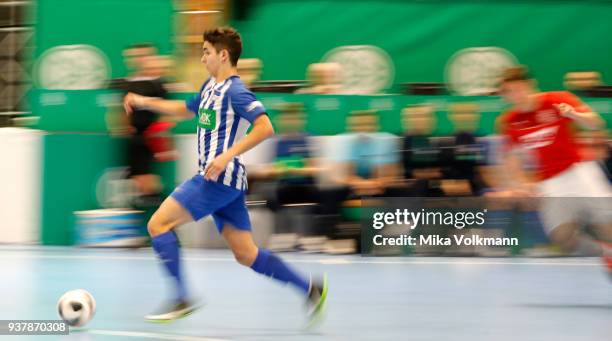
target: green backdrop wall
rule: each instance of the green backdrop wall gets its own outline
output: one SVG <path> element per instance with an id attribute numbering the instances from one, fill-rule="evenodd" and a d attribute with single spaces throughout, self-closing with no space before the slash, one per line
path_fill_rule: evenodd
<path id="1" fill-rule="evenodd" d="M 94 1 L 72 0 L 38 0 L 34 7 L 36 46 L 33 58 L 34 66 L 33 75 L 35 88 L 29 93 L 28 101 L 33 115 L 39 117 L 37 128 L 48 131 L 43 140 L 44 149 L 42 192 L 41 239 L 44 244 L 72 244 L 74 234 L 74 211 L 101 208 L 112 193 L 99 193 L 112 186 L 125 162 L 125 139 L 109 137 L 106 121 L 107 113 L 118 99 L 115 93 L 100 89 L 108 79 L 126 76 L 126 70 L 123 63 L 122 50 L 133 43 L 149 42 L 156 45 L 162 54 L 171 53 L 173 46 L 173 0 L 114 0 Z M 174 187 L 174 163 L 159 164 L 159 170 L 167 189 Z"/>
<path id="2" fill-rule="evenodd" d="M 382 2 L 371 0 L 312 0 L 308 1 L 252 0 L 245 20 L 234 20 L 232 24 L 242 32 L 244 43 L 244 56 L 261 58 L 264 65 L 263 80 L 303 79 L 307 65 L 322 60 L 328 52 L 339 46 L 374 45 L 385 51 L 392 58 L 395 71 L 394 83 L 411 82 L 444 82 L 449 59 L 461 49 L 480 47 L 498 47 L 510 52 L 518 62 L 529 65 L 545 90 L 562 88 L 563 75 L 570 70 L 600 70 L 608 82 L 612 82 L 612 46 L 609 35 L 612 30 L 612 1 L 574 0 L 543 0 L 538 1 L 508 0 L 492 1 L 476 0 L 464 1 L 442 0 L 390 0 Z M 487 68 L 495 68 L 499 54 L 481 54 L 473 58 L 464 58 L 458 77 L 464 82 L 477 82 L 473 75 Z M 368 63 L 351 59 L 348 68 L 368 68 Z"/>

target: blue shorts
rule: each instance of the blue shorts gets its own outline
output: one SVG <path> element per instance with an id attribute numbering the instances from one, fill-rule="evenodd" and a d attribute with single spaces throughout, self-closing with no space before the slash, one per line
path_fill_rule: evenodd
<path id="1" fill-rule="evenodd" d="M 212 215 L 216 224 L 218 231 L 222 232 L 224 224 L 228 223 L 241 230 L 251 231 L 251 225 L 246 204 L 244 191 L 243 191 L 212 181 L 205 180 L 202 175 L 198 174 L 183 183 L 172 192 L 171 196 L 181 204 L 191 215 L 195 221 L 196 221 L 208 215 Z"/>

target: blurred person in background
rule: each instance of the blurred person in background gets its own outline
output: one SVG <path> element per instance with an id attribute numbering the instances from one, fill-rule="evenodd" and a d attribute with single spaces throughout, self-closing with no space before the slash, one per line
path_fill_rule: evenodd
<path id="1" fill-rule="evenodd" d="M 469 196 L 480 195 L 486 186 L 481 173 L 481 167 L 484 162 L 484 147 L 476 141 L 475 133 L 479 119 L 479 115 L 476 108 L 468 104 L 459 103 L 451 106 L 449 115 L 454 127 L 453 136 L 432 136 L 437 122 L 434 106 L 428 103 L 411 105 L 402 110 L 402 125 L 405 133 L 400 137 L 401 143 L 399 167 L 401 176 L 389 191 L 395 196 L 410 196 L 431 197 L 454 196 Z"/>
<path id="2" fill-rule="evenodd" d="M 275 153 L 273 162 L 257 172 L 255 176 L 260 180 L 275 180 L 271 191 L 262 190 L 266 193 L 267 206 L 276 213 L 288 206 L 305 204 L 313 206 L 308 208 L 308 214 L 313 214 L 316 222 L 305 231 L 296 231 L 294 226 L 277 226 L 277 232 L 288 232 L 295 233 L 304 232 L 309 235 L 331 235 L 335 227 L 340 220 L 340 202 L 348 197 L 349 191 L 345 188 L 318 186 L 317 177 L 326 170 L 320 166 L 320 160 L 314 159 L 314 147 L 310 137 L 306 131 L 306 117 L 303 103 L 285 103 L 281 106 L 277 120 L 277 134 L 273 140 Z"/>
<path id="3" fill-rule="evenodd" d="M 134 205 L 147 207 L 157 205 L 161 202 L 162 185 L 159 175 L 155 174 L 153 168 L 155 162 L 162 162 L 174 159 L 175 155 L 168 132 L 174 124 L 170 121 L 161 121 L 158 114 L 150 110 L 139 108 L 128 117 L 126 124 L 129 138 L 127 155 L 129 171 L 128 177 L 135 183 L 139 196 Z M 163 78 L 165 66 L 159 58 L 156 47 L 147 43 L 131 45 L 123 51 L 124 61 L 128 70 L 128 77 L 111 81 L 111 87 L 126 92 L 130 92 L 149 97 L 166 98 L 167 92 Z"/>
<path id="4" fill-rule="evenodd" d="M 348 133 L 339 136 L 338 143 L 339 151 L 336 156 L 336 161 L 341 169 L 342 176 L 336 177 L 336 181 L 348 188 L 349 196 L 353 197 L 383 195 L 389 186 L 392 185 L 397 175 L 395 165 L 397 161 L 397 144 L 396 137 L 391 134 L 380 132 L 379 117 L 375 110 L 364 110 L 362 111 L 353 111 L 347 118 Z"/>
<path id="5" fill-rule="evenodd" d="M 319 201 L 319 195 L 314 178 L 320 169 L 315 167 L 312 155 L 312 147 L 309 142 L 308 136 L 305 131 L 305 116 L 302 103 L 285 103 L 281 109 L 277 121 L 278 133 L 275 139 L 275 158 L 273 163 L 264 171 L 269 178 L 274 178 L 277 182 L 275 194 L 269 201 L 269 206 L 274 212 L 284 205 L 311 202 L 315 203 Z"/>
<path id="6" fill-rule="evenodd" d="M 443 179 L 442 164 L 442 149 L 432 141 L 431 137 L 436 125 L 435 110 L 434 106 L 429 104 L 416 104 L 404 108 L 401 114 L 404 133 L 400 138 L 400 148 L 399 170 L 400 176 L 394 181 L 391 191 L 394 196 L 438 197 L 444 195 L 439 183 Z"/>
<path id="7" fill-rule="evenodd" d="M 397 138 L 392 134 L 380 132 L 379 116 L 375 110 L 358 110 L 350 113 L 347 117 L 347 132 L 334 137 L 333 155 L 330 156 L 333 164 L 330 168 L 332 182 L 339 187 L 331 188 L 321 195 L 322 200 L 321 205 L 326 211 L 325 215 L 329 217 L 333 228 L 330 232 L 330 238 L 335 239 L 348 236 L 354 240 L 358 251 L 361 247 L 361 238 L 359 229 L 353 230 L 349 224 L 338 224 L 342 218 L 354 222 L 356 217 L 346 213 L 364 206 L 363 197 L 393 196 L 388 192 L 394 184 L 397 177 Z M 333 216 L 340 218 L 333 223 Z"/>
<path id="8" fill-rule="evenodd" d="M 498 118 L 497 127 L 506 138 L 507 144 L 504 161 L 504 172 L 509 174 L 509 188 L 517 196 L 540 196 L 540 216 L 551 240 L 567 251 L 579 252 L 588 254 L 597 253 L 602 254 L 608 269 L 612 275 L 612 212 L 610 184 L 601 168 L 594 162 L 582 161 L 576 139 L 576 128 L 595 130 L 603 128 L 603 121 L 601 117 L 574 95 L 568 92 L 538 92 L 536 82 L 529 74 L 525 66 L 507 68 L 502 74 L 499 93 L 512 107 Z M 529 174 L 523 171 L 522 161 L 515 152 L 520 148 L 526 150 L 536 159 L 536 174 Z M 601 242 L 595 242 L 580 231 L 586 217 Z"/>
<path id="9" fill-rule="evenodd" d="M 170 321 L 189 315 L 199 307 L 187 290 L 182 268 L 179 244 L 174 230 L 180 225 L 212 215 L 218 230 L 234 254 L 236 261 L 258 273 L 285 284 L 292 284 L 305 297 L 309 310 L 309 316 L 314 322 L 323 310 L 327 292 L 326 281 L 316 281 L 296 271 L 275 254 L 254 244 L 251 228 L 251 223 L 246 205 L 245 192 L 247 188 L 247 178 L 241 155 L 274 134 L 274 130 L 263 105 L 244 84 L 237 73 L 237 65 L 242 49 L 242 38 L 235 29 L 223 27 L 205 31 L 203 35 L 202 56 L 201 61 L 211 76 L 203 84 L 197 96 L 187 101 L 175 101 L 129 93 L 124 98 L 125 111 L 130 114 L 137 110 L 148 110 L 185 119 L 198 118 L 197 128 L 199 161 L 197 174 L 179 186 L 164 201 L 148 223 L 148 229 L 152 239 L 153 247 L 175 285 L 173 299 L 158 312 L 145 317 L 147 321 L 157 322 Z M 246 133 L 252 124 L 252 131 Z"/>
<path id="10" fill-rule="evenodd" d="M 338 63 L 315 63 L 309 65 L 307 69 L 307 78 L 309 83 L 309 87 L 302 88 L 296 91 L 297 94 L 338 94 L 342 93 L 342 66 Z"/>
<path id="11" fill-rule="evenodd" d="M 484 144 L 477 141 L 477 130 L 480 119 L 480 115 L 477 103 L 456 103 L 450 105 L 449 117 L 453 123 L 454 129 L 450 148 L 442 154 L 447 155 L 448 163 L 444 169 L 444 179 L 442 186 L 444 193 L 448 196 L 472 196 L 481 195 L 488 188 L 487 173 L 485 170 L 485 149 Z"/>
<path id="12" fill-rule="evenodd" d="M 259 81 L 262 73 L 263 65 L 260 59 L 254 58 L 250 58 L 246 59 L 240 59 L 237 66 L 238 72 L 241 76 L 241 78 L 247 87 L 251 88 L 255 83 Z"/>

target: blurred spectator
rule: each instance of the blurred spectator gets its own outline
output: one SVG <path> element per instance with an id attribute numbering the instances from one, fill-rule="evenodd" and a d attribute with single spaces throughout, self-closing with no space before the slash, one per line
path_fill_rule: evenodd
<path id="1" fill-rule="evenodd" d="M 262 63 L 260 59 L 254 58 L 247 59 L 239 59 L 237 66 L 238 72 L 242 81 L 250 88 L 255 82 L 259 81 L 262 71 Z"/>
<path id="2" fill-rule="evenodd" d="M 456 103 L 450 105 L 450 111 L 449 116 L 454 126 L 454 134 L 452 144 L 445 152 L 447 163 L 444 168 L 443 175 L 444 179 L 441 184 L 442 189 L 445 195 L 462 196 L 467 196 L 480 195 L 488 185 L 482 172 L 485 165 L 485 149 L 483 144 L 478 142 L 476 138 L 476 132 L 480 118 L 479 109 L 477 103 Z"/>
<path id="3" fill-rule="evenodd" d="M 383 195 L 388 187 L 393 184 L 396 175 L 397 149 L 395 136 L 379 132 L 379 118 L 376 112 L 371 110 L 352 112 L 347 119 L 349 133 L 339 136 L 338 142 L 340 150 L 335 159 L 340 165 L 344 174 L 336 180 L 347 187 L 351 195 L 358 196 Z"/>
<path id="4" fill-rule="evenodd" d="M 566 72 L 564 79 L 564 84 L 565 88 L 571 90 L 576 91 L 590 89 L 602 85 L 602 81 L 600 72 L 594 71 L 584 71 L 576 72 Z"/>
<path id="5" fill-rule="evenodd" d="M 338 94 L 342 93 L 342 68 L 340 64 L 336 63 L 315 63 L 308 66 L 307 74 L 307 78 L 310 84 L 309 87 L 299 89 L 295 93 L 308 94 Z"/>
<path id="6" fill-rule="evenodd" d="M 440 181 L 443 177 L 442 168 L 442 150 L 431 137 L 436 123 L 434 106 L 429 104 L 410 105 L 402 110 L 402 125 L 405 133 L 401 138 L 400 163 L 402 179 L 396 181 L 393 187 L 393 191 L 396 196 L 440 196 L 444 194 L 440 187 Z"/>
<path id="7" fill-rule="evenodd" d="M 315 167 L 308 136 L 305 132 L 305 116 L 302 103 L 285 103 L 281 109 L 280 114 L 277 118 L 277 135 L 275 139 L 275 160 L 264 173 L 267 178 L 273 178 L 278 182 L 274 197 L 268 200 L 270 208 L 275 211 L 285 204 L 316 203 L 320 200 L 314 179 L 315 173 L 321 170 Z"/>

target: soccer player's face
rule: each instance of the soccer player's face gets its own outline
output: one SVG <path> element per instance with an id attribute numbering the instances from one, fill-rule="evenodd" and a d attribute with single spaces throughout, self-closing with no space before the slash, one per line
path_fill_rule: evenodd
<path id="1" fill-rule="evenodd" d="M 512 81 L 504 83 L 501 88 L 500 91 L 501 96 L 510 104 L 519 106 L 528 103 L 530 99 L 530 95 L 534 92 L 533 86 L 531 81 L 522 80 L 518 81 Z"/>
<path id="2" fill-rule="evenodd" d="M 205 41 L 203 45 L 203 48 L 201 61 L 205 66 L 207 70 L 211 75 L 216 76 L 219 69 L 220 63 L 221 65 L 219 52 L 215 49 L 213 45 Z"/>

